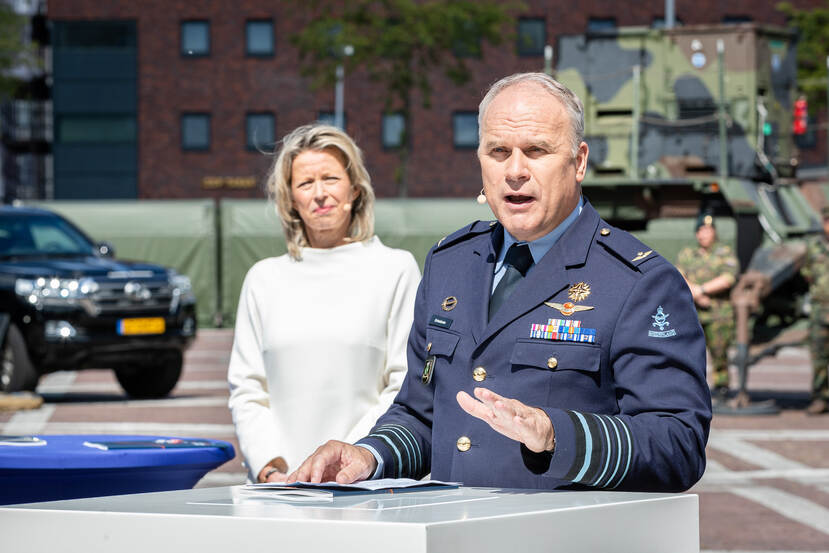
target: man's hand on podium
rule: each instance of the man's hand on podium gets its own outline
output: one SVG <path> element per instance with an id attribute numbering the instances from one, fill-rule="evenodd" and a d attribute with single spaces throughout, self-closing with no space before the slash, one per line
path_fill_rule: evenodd
<path id="1" fill-rule="evenodd" d="M 376 470 L 377 462 L 372 453 L 367 449 L 339 441 L 330 440 L 319 448 L 301 464 L 299 468 L 287 477 L 286 482 L 302 481 L 316 483 L 334 481 L 340 484 L 348 484 L 358 481 L 368 479 Z"/>

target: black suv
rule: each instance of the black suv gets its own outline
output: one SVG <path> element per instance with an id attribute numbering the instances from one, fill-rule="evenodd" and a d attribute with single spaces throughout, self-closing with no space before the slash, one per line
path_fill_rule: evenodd
<path id="1" fill-rule="evenodd" d="M 192 342 L 196 334 L 195 301 L 188 277 L 158 265 L 115 260 L 112 247 L 105 243 L 97 244 L 66 219 L 50 211 L 25 207 L 0 206 L 0 343 L 3 347 L 0 362 L 0 391 L 34 390 L 41 375 L 52 371 L 91 368 L 112 368 L 124 390 L 132 397 L 164 397 L 171 391 L 180 377 L 184 351 Z"/>

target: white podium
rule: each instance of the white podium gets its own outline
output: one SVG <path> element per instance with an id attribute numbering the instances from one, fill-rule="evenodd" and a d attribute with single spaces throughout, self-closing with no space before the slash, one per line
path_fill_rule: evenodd
<path id="1" fill-rule="evenodd" d="M 469 488 L 339 497 L 331 501 L 298 503 L 246 492 L 239 486 L 80 499 L 0 507 L 0 550 L 18 553 L 54 551 L 88 553 L 172 552 L 179 553 L 306 552 L 485 553 L 489 552 L 644 553 L 652 552 L 699 553 L 698 499 L 696 495 L 611 492 L 543 492 L 482 488 Z"/>

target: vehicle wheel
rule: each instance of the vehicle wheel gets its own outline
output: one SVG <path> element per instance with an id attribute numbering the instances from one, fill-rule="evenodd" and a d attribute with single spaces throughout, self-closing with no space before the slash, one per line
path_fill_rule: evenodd
<path id="1" fill-rule="evenodd" d="M 21 332 L 14 324 L 10 324 L 2 346 L 2 357 L 0 361 L 0 392 L 35 391 L 40 376 L 31 361 L 27 351 L 25 341 Z"/>
<path id="2" fill-rule="evenodd" d="M 159 361 L 150 366 L 138 365 L 132 365 L 116 368 L 115 372 L 118 382 L 130 397 L 141 399 L 166 397 L 172 390 L 178 381 L 182 371 L 183 358 L 181 352 L 170 352 L 160 356 Z"/>

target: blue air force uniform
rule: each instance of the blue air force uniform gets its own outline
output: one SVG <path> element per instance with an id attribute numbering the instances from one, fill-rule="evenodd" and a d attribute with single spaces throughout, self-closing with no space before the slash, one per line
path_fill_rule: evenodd
<path id="1" fill-rule="evenodd" d="M 371 434 L 357 443 L 371 447 L 382 459 L 382 477 L 420 478 L 431 471 L 432 478 L 479 486 L 544 489 L 607 489 L 653 491 L 682 491 L 693 485 L 705 471 L 705 450 L 711 415 L 710 395 L 705 379 L 705 342 L 689 290 L 676 268 L 628 233 L 609 226 L 587 202 L 581 214 L 519 284 L 503 306 L 487 320 L 494 266 L 505 232 L 499 223 L 477 221 L 437 243 L 428 254 L 416 300 L 414 322 L 408 345 L 409 373 L 394 403 L 378 421 Z M 462 410 L 455 398 L 460 389 L 470 394 L 479 386 L 547 412 L 555 431 L 555 451 L 535 454 Z"/>

